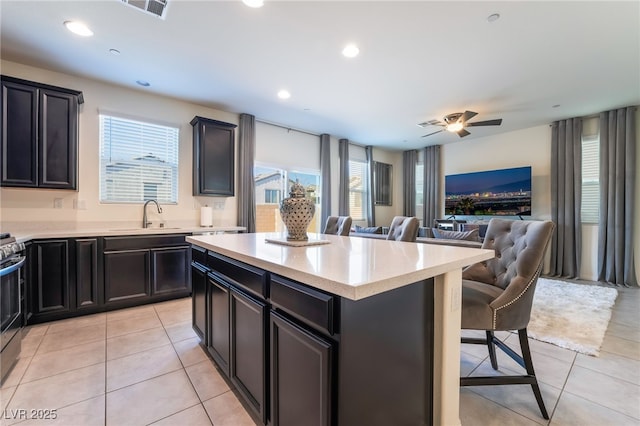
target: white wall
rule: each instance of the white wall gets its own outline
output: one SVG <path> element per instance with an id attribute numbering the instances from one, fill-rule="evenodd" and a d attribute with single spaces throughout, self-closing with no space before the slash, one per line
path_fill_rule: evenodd
<path id="1" fill-rule="evenodd" d="M 217 110 L 171 98 L 150 94 L 143 89 L 122 87 L 3 60 L 0 64 L 2 74 L 43 83 L 83 91 L 85 102 L 80 108 L 79 131 L 78 191 L 35 189 L 0 188 L 0 218 L 3 230 L 15 224 L 26 226 L 32 222 L 79 226 L 101 222 L 142 222 L 142 208 L 141 204 L 101 204 L 99 198 L 99 111 L 122 114 L 131 117 L 174 124 L 180 128 L 178 204 L 163 206 L 162 218 L 169 226 L 173 223 L 199 224 L 200 207 L 205 205 L 214 206 L 214 225 L 236 225 L 237 203 L 235 197 L 193 197 L 192 192 L 192 127 L 189 123 L 196 115 L 235 124 L 239 122 L 238 114 Z M 262 123 L 257 123 L 256 158 L 264 162 L 289 166 L 301 170 L 319 170 L 319 137 Z M 401 154 L 374 149 L 374 160 L 394 164 L 394 207 L 376 207 L 376 214 L 381 217 L 376 223 L 383 225 L 390 223 L 391 211 L 401 207 L 401 190 L 399 186 L 401 175 Z M 338 139 L 331 137 L 331 148 L 332 214 L 337 214 L 339 173 Z M 54 208 L 54 199 L 62 199 L 62 208 Z M 150 208 L 150 220 L 158 220 Z M 84 209 L 74 208 L 77 203 L 85 205 Z"/>
<path id="2" fill-rule="evenodd" d="M 80 107 L 79 128 L 79 162 L 78 191 L 2 188 L 0 194 L 2 203 L 0 211 L 2 222 L 27 222 L 36 221 L 80 223 L 89 222 L 142 221 L 142 206 L 138 204 L 101 204 L 99 198 L 99 111 L 103 110 L 135 117 L 176 124 L 180 130 L 179 163 L 179 188 L 177 205 L 164 205 L 162 219 L 169 223 L 179 221 L 191 221 L 199 224 L 199 206 L 217 204 L 214 213 L 214 225 L 236 225 L 236 197 L 193 197 L 192 192 L 192 126 L 188 123 L 196 115 L 236 124 L 238 123 L 238 115 L 184 102 L 176 99 L 149 94 L 142 90 L 136 90 L 103 83 L 92 80 L 53 72 L 2 60 L 2 74 L 82 91 L 86 102 Z M 74 199 L 87 206 L 84 210 L 74 209 Z M 53 208 L 56 197 L 62 199 L 62 209 Z"/>

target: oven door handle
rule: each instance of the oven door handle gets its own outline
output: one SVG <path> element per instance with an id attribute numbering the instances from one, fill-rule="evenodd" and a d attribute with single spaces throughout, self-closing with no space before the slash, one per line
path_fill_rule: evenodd
<path id="1" fill-rule="evenodd" d="M 12 273 L 21 267 L 25 262 L 26 258 L 25 256 L 22 256 L 17 259 L 21 259 L 20 260 L 3 269 L 0 269 L 0 277 L 7 275 Z"/>

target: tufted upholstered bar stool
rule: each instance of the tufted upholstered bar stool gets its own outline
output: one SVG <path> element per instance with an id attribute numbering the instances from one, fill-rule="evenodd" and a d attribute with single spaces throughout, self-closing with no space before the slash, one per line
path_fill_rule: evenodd
<path id="1" fill-rule="evenodd" d="M 391 223 L 387 237 L 388 240 L 415 242 L 417 237 L 419 225 L 419 221 L 417 217 L 395 216 Z"/>
<path id="2" fill-rule="evenodd" d="M 344 236 L 348 236 L 349 234 L 352 222 L 352 218 L 349 216 L 329 216 L 325 225 L 323 232 L 323 234 L 331 234 Z"/>
<path id="3" fill-rule="evenodd" d="M 463 271 L 462 296 L 462 329 L 485 330 L 486 338 L 463 337 L 460 342 L 487 345 L 493 370 L 498 369 L 495 347 L 498 347 L 526 370 L 526 375 L 510 376 L 461 377 L 461 386 L 505 385 L 510 384 L 530 384 L 543 417 L 549 419 L 534 371 L 526 328 L 529 322 L 536 283 L 542 269 L 545 252 L 555 226 L 552 221 L 516 221 L 493 218 L 489 223 L 482 248 L 495 250 L 496 255 L 493 259 L 472 265 Z M 494 331 L 509 331 L 517 329 L 522 357 L 494 335 Z"/>

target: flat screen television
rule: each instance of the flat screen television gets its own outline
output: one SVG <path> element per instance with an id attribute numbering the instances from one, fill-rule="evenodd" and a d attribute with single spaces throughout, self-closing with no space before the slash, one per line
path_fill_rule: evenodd
<path id="1" fill-rule="evenodd" d="M 520 216 L 531 216 L 531 185 L 532 179 L 531 166 L 451 175 L 445 176 L 445 211 L 447 215 L 479 215 Z"/>

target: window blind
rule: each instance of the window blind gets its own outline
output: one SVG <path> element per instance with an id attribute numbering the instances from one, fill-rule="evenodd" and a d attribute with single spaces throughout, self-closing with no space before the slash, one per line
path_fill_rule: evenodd
<path id="1" fill-rule="evenodd" d="M 350 160 L 349 163 L 349 213 L 353 220 L 366 220 L 366 205 L 367 171 L 367 163 L 362 161 Z"/>
<path id="2" fill-rule="evenodd" d="M 179 129 L 171 127 L 100 114 L 100 201 L 118 203 L 141 203 L 149 199 L 155 199 L 161 203 L 178 203 L 178 163 Z"/>
<path id="3" fill-rule="evenodd" d="M 581 212 L 581 219 L 582 223 L 586 223 L 597 224 L 599 216 L 599 198 L 600 194 L 599 185 L 599 140 L 598 136 L 582 137 L 582 189 Z"/>

